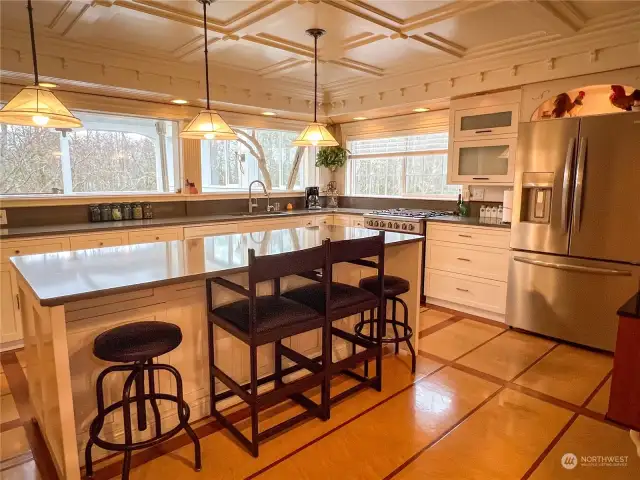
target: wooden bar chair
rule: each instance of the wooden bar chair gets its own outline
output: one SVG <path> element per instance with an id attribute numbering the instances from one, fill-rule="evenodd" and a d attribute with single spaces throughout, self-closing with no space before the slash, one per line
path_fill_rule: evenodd
<path id="1" fill-rule="evenodd" d="M 377 320 L 376 325 L 377 333 L 374 338 L 363 338 L 333 326 L 325 332 L 326 337 L 322 342 L 330 347 L 328 359 L 325 393 L 330 397 L 330 380 L 335 374 L 343 373 L 359 381 L 357 385 L 332 398 L 324 399 L 325 404 L 331 405 L 356 392 L 370 386 L 381 392 L 382 384 L 382 344 L 378 339 L 383 338 L 382 326 L 385 320 L 384 309 L 383 279 L 384 275 L 384 247 L 385 241 L 384 230 L 378 235 L 359 239 L 336 241 L 330 243 L 330 265 L 345 262 L 377 269 L 380 291 L 375 294 L 368 290 L 337 282 L 331 282 L 330 295 L 325 294 L 325 284 L 318 283 L 305 286 L 285 292 L 283 296 L 310 307 L 328 317 L 329 323 L 378 308 L 382 313 Z M 353 344 L 353 355 L 333 363 L 331 356 L 333 335 Z M 376 360 L 376 376 L 368 378 L 352 371 L 357 365 L 373 358 Z M 355 345 L 362 347 L 362 351 L 355 353 Z M 378 261 L 366 260 L 374 256 Z M 326 411 L 326 417 L 330 417 L 330 411 Z"/>
<path id="2" fill-rule="evenodd" d="M 331 359 L 330 346 L 323 344 L 321 356 L 311 359 L 281 344 L 282 339 L 319 328 L 329 331 L 330 325 L 327 316 L 309 307 L 282 296 L 280 292 L 280 278 L 310 271 L 321 270 L 323 279 L 320 285 L 326 292 L 329 302 L 331 270 L 329 258 L 330 240 L 325 240 L 321 246 L 290 253 L 256 257 L 254 249 L 249 249 L 248 289 L 222 278 L 207 279 L 208 331 L 210 374 L 210 398 L 212 415 L 226 428 L 257 458 L 258 443 L 313 415 L 326 420 L 325 413 L 329 411 L 327 400 L 325 376 L 325 363 Z M 250 382 L 242 386 L 215 365 L 214 333 L 213 325 L 220 327 L 249 346 L 250 360 Z M 250 440 L 223 415 L 216 407 L 217 402 L 236 395 L 250 406 L 252 435 Z M 262 432 L 258 429 L 258 412 L 290 398 L 305 408 L 304 412 Z M 258 379 L 257 350 L 259 346 L 275 342 L 275 373 Z M 212 294 L 213 282 L 248 298 L 214 308 Z M 302 394 L 308 389 L 321 385 L 321 405 L 317 404 Z M 273 281 L 273 295 L 257 296 L 257 284 L 268 281 Z M 283 377 L 301 369 L 309 370 L 311 374 L 289 383 L 283 382 Z M 229 391 L 216 395 L 215 386 L 216 378 L 228 387 Z M 274 382 L 274 389 L 258 395 L 258 386 Z M 295 365 L 282 369 L 282 355 L 293 361 Z"/>

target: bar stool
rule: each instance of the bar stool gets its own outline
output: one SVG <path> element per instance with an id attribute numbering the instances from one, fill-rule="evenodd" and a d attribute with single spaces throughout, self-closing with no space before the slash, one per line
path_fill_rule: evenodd
<path id="1" fill-rule="evenodd" d="M 392 301 L 392 313 L 391 318 L 385 318 L 383 328 L 383 336 L 381 340 L 382 344 L 395 344 L 395 354 L 399 353 L 399 343 L 406 342 L 412 356 L 412 373 L 416 372 L 416 357 L 414 349 L 410 341 L 413 335 L 413 331 L 409 325 L 408 318 L 408 308 L 406 303 L 398 296 L 409 291 L 410 287 L 409 281 L 400 277 L 388 275 L 384 275 L 383 280 L 383 292 L 385 303 L 384 307 L 386 310 L 386 301 Z M 370 320 L 365 320 L 365 314 L 361 312 L 361 320 L 354 326 L 356 335 L 362 338 L 374 338 L 373 331 L 374 333 L 373 324 L 377 322 L 374 318 L 374 310 L 370 310 Z M 372 276 L 361 279 L 359 283 L 360 288 L 367 290 L 377 295 L 380 291 L 380 284 L 377 276 Z M 404 321 L 400 322 L 397 318 L 396 314 L 397 310 L 396 307 L 398 303 L 404 308 Z M 394 332 L 394 337 L 386 337 L 387 325 L 392 325 Z M 366 335 L 362 332 L 365 325 L 369 325 L 369 335 Z M 399 335 L 398 326 L 404 329 L 403 335 Z M 368 365 L 368 361 L 365 365 L 365 375 L 367 375 Z"/>
<path id="2" fill-rule="evenodd" d="M 98 413 L 90 425 L 88 442 L 85 450 L 86 476 L 90 479 L 93 475 L 91 449 L 94 444 L 106 450 L 124 452 L 122 479 L 128 479 L 131 465 L 131 452 L 158 444 L 184 430 L 195 444 L 195 471 L 201 471 L 201 456 L 199 440 L 189 424 L 190 409 L 183 397 L 182 379 L 178 371 L 170 365 L 153 363 L 153 358 L 167 353 L 179 346 L 182 340 L 182 334 L 178 325 L 157 321 L 141 321 L 120 326 L 109 330 L 95 338 L 93 351 L 94 355 L 101 360 L 126 364 L 111 366 L 102 371 L 98 377 L 96 385 Z M 115 443 L 99 438 L 106 416 L 122 407 L 124 426 L 124 443 Z M 121 400 L 104 407 L 103 383 L 105 378 L 111 372 L 130 372 L 125 381 Z M 132 434 L 130 403 L 136 403 L 138 431 L 146 431 L 147 425 L 145 403 L 148 399 L 154 412 L 155 428 L 155 436 L 147 440 L 133 443 Z M 177 404 L 179 424 L 163 433 L 157 400 L 165 400 Z M 155 392 L 154 371 L 166 371 L 174 376 L 176 383 L 176 395 Z M 145 393 L 145 371 L 148 375 L 148 393 Z M 131 398 L 131 389 L 135 380 L 135 396 Z"/>

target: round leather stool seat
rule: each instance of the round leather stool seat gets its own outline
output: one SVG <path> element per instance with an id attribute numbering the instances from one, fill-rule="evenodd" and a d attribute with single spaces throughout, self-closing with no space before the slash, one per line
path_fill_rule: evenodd
<path id="1" fill-rule="evenodd" d="M 410 287 L 409 281 L 400 277 L 388 275 L 384 275 L 383 279 L 384 283 L 384 297 L 389 298 L 394 297 L 409 291 Z M 377 295 L 379 292 L 379 284 L 377 276 L 371 276 L 360 280 L 359 287 L 369 291 Z"/>
<path id="2" fill-rule="evenodd" d="M 179 346 L 182 340 L 182 333 L 178 326 L 167 322 L 149 321 L 142 321 L 116 327 L 101 334 L 95 339 L 93 352 L 96 357 L 106 361 L 123 363 L 138 362 L 143 362 L 169 352 Z"/>

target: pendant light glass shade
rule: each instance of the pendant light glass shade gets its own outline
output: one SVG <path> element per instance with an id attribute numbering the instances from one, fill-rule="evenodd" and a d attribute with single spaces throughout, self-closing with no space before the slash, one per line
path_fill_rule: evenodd
<path id="1" fill-rule="evenodd" d="M 180 138 L 206 140 L 234 140 L 238 138 L 236 134 L 215 110 L 211 110 L 205 109 L 200 112 L 186 127 L 180 134 Z"/>
<path id="2" fill-rule="evenodd" d="M 339 144 L 329 132 L 323 124 L 317 122 L 317 71 L 318 57 L 317 50 L 318 38 L 326 33 L 324 30 L 315 28 L 306 30 L 306 33 L 314 38 L 314 119 L 292 143 L 295 146 L 337 146 Z"/>
<path id="3" fill-rule="evenodd" d="M 0 111 L 0 123 L 50 128 L 77 128 L 82 127 L 81 121 L 74 116 L 50 90 L 39 85 L 39 80 L 35 39 L 32 2 L 28 0 L 27 4 L 32 52 L 34 80 L 34 85 L 25 87 L 6 104 Z"/>
<path id="4" fill-rule="evenodd" d="M 9 124 L 51 128 L 77 128 L 82 127 L 81 121 L 72 115 L 69 111 L 52 92 L 45 88 L 37 86 L 26 86 L 6 104 L 0 111 L 0 122 Z"/>
<path id="5" fill-rule="evenodd" d="M 186 127 L 180 134 L 180 138 L 200 140 L 235 140 L 239 137 L 235 133 L 216 111 L 210 108 L 209 76 L 208 55 L 207 20 L 207 7 L 216 0 L 198 0 L 203 6 L 204 45 L 205 63 L 206 107 L 206 109 L 202 110 Z"/>
<path id="6" fill-rule="evenodd" d="M 338 143 L 324 125 L 312 121 L 292 143 L 295 146 L 318 146 L 322 147 L 327 146 L 337 146 Z"/>

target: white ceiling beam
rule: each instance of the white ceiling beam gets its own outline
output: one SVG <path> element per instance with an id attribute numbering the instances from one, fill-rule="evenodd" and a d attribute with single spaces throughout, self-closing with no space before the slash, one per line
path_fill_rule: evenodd
<path id="1" fill-rule="evenodd" d="M 420 35 L 412 35 L 408 37 L 408 38 L 418 43 L 458 58 L 462 58 L 463 56 L 464 50 L 461 51 L 450 47 L 447 44 L 443 45 L 424 36 Z"/>
<path id="2" fill-rule="evenodd" d="M 570 35 L 579 31 L 584 25 L 584 20 L 580 20 L 581 17 L 577 16 L 577 11 L 570 5 L 564 5 L 569 2 L 559 1 L 537 0 L 531 0 L 522 6 L 531 6 L 534 14 L 544 21 L 553 30 L 549 33 L 558 33 L 564 35 Z"/>
<path id="3" fill-rule="evenodd" d="M 266 78 L 271 78 L 278 77 L 291 72 L 305 66 L 309 65 L 312 61 L 303 59 L 290 58 L 262 69 L 257 72 L 261 77 Z"/>
<path id="4" fill-rule="evenodd" d="M 492 0 L 468 1 L 459 0 L 414 16 L 405 21 L 401 30 L 406 35 L 423 32 L 427 26 L 464 14 L 480 10 L 499 4 L 500 0 Z"/>

